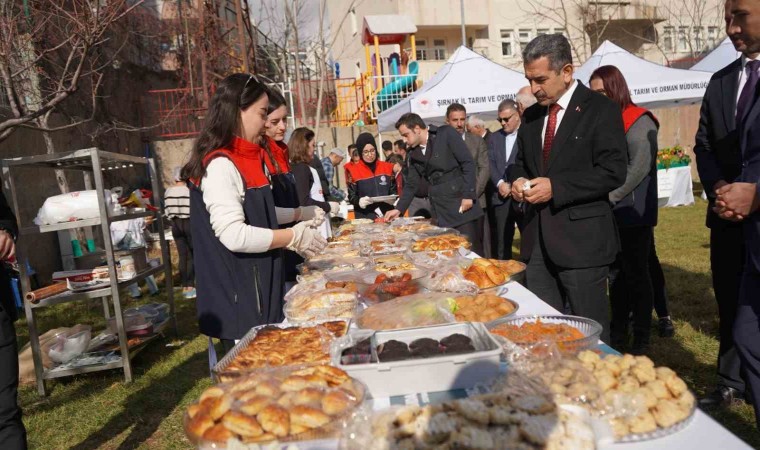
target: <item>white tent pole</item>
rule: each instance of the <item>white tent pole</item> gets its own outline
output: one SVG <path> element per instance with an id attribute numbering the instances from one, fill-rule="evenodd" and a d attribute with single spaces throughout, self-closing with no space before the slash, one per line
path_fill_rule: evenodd
<path id="1" fill-rule="evenodd" d="M 465 21 L 465 17 L 464 0 L 460 0 L 461 20 L 461 28 L 462 46 L 467 46 L 466 42 Z"/>

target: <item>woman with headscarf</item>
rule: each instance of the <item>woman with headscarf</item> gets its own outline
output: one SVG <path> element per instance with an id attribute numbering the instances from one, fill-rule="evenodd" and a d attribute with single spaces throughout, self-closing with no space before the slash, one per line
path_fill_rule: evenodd
<path id="1" fill-rule="evenodd" d="M 355 218 L 366 218 L 375 219 L 382 216 L 393 208 L 394 199 L 382 202 L 374 202 L 371 198 L 384 196 L 397 195 L 397 188 L 392 164 L 378 159 L 378 154 L 375 138 L 369 133 L 362 133 L 357 137 L 356 146 L 361 158 L 357 163 L 350 166 L 346 165 L 348 192 L 349 201 L 354 207 Z"/>

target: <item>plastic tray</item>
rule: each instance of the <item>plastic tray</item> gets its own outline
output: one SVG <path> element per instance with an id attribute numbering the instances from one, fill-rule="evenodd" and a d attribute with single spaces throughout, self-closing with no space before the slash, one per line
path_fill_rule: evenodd
<path id="1" fill-rule="evenodd" d="M 471 338 L 476 351 L 472 353 L 449 355 L 401 361 L 346 365 L 340 364 L 341 354 L 335 345 L 331 357 L 333 365 L 345 371 L 352 377 L 366 384 L 373 397 L 386 397 L 424 392 L 435 392 L 471 388 L 480 383 L 487 383 L 499 374 L 499 362 L 502 349 L 481 323 L 456 323 L 427 327 L 375 332 L 372 338 L 373 360 L 377 360 L 376 346 L 390 340 L 396 340 L 408 343 L 420 338 L 426 337 L 439 340 L 456 333 L 462 334 Z"/>
<path id="2" fill-rule="evenodd" d="M 225 374 L 226 369 L 238 355 L 241 351 L 247 347 L 249 343 L 254 340 L 259 330 L 263 328 L 273 326 L 279 328 L 302 327 L 309 327 L 319 325 L 328 322 L 345 322 L 345 330 L 344 334 L 348 332 L 350 321 L 346 320 L 336 319 L 334 320 L 328 320 L 308 322 L 297 324 L 284 324 L 286 323 L 262 325 L 254 327 L 245 334 L 238 342 L 214 367 L 212 371 L 212 376 L 215 382 L 221 382 L 224 376 L 230 374 Z M 236 371 L 233 376 L 239 375 Z"/>
<path id="3" fill-rule="evenodd" d="M 584 334 L 584 338 L 556 343 L 562 353 L 577 353 L 583 350 L 595 348 L 597 346 L 603 327 L 597 322 L 587 318 L 569 315 L 528 315 L 494 320 L 487 325 L 487 329 L 490 330 L 500 325 L 506 324 L 519 326 L 527 322 L 534 322 L 539 319 L 543 322 L 549 324 L 566 324 L 574 327 Z M 514 343 L 521 346 L 530 346 L 535 344 L 529 343 Z"/>

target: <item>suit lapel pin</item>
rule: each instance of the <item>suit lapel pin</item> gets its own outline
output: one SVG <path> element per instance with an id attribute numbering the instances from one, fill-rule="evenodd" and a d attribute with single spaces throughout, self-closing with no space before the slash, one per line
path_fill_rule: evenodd
<path id="1" fill-rule="evenodd" d="M 576 106 L 575 111 L 577 112 L 581 112 L 581 110 L 580 106 Z"/>

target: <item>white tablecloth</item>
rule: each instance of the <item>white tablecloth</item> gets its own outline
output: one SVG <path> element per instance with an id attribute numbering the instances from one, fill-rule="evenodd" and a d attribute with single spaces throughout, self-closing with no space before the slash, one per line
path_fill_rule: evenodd
<path id="1" fill-rule="evenodd" d="M 657 172 L 658 184 L 658 207 L 668 207 L 694 204 L 694 198 L 692 188 L 692 179 L 690 166 L 658 170 Z"/>

